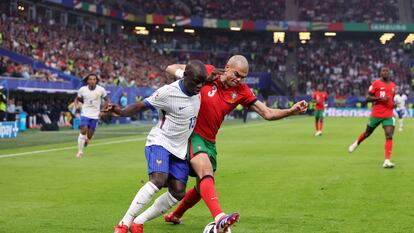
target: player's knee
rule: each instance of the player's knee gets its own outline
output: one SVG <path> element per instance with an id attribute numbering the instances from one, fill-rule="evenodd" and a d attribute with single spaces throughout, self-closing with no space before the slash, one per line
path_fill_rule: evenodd
<path id="1" fill-rule="evenodd" d="M 154 177 L 151 177 L 150 181 L 159 189 L 164 188 L 162 187 L 166 187 L 167 182 L 167 178 L 162 177 L 158 176 Z"/>
<path id="2" fill-rule="evenodd" d="M 170 186 L 169 190 L 170 194 L 176 199 L 180 201 L 181 200 L 184 198 L 185 194 L 185 187 L 177 187 L 171 188 Z"/>

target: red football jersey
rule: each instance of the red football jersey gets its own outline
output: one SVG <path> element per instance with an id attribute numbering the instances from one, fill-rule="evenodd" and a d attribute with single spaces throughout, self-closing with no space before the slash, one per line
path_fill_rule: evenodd
<path id="1" fill-rule="evenodd" d="M 312 98 L 314 99 L 316 103 L 315 110 L 324 110 L 325 108 L 325 102 L 328 98 L 328 96 L 327 92 L 323 91 L 315 91 L 313 94 Z"/>
<path id="2" fill-rule="evenodd" d="M 373 107 L 372 109 L 371 116 L 377 118 L 388 118 L 393 117 L 393 110 L 394 100 L 396 85 L 395 83 L 391 81 L 388 83 L 386 83 L 381 80 L 375 80 L 369 88 L 368 92 L 374 94 L 376 98 L 377 97 L 382 97 L 387 96 L 389 100 L 385 101 L 377 101 L 373 103 Z"/>
<path id="3" fill-rule="evenodd" d="M 206 84 L 202 87 L 200 92 L 201 96 L 201 105 L 197 119 L 197 123 L 193 132 L 212 142 L 215 142 L 216 136 L 225 116 L 231 112 L 238 104 L 242 104 L 245 107 L 254 102 L 257 98 L 245 83 L 242 83 L 235 87 L 225 88 L 219 78 L 214 81 Z"/>

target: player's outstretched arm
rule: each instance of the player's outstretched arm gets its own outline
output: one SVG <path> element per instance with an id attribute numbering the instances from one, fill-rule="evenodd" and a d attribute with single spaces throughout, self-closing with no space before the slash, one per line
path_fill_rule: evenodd
<path id="1" fill-rule="evenodd" d="M 101 112 L 105 115 L 110 114 L 114 116 L 136 116 L 138 113 L 146 110 L 149 109 L 147 105 L 143 102 L 141 101 L 136 103 L 128 105 L 123 109 L 120 108 L 119 105 L 113 104 L 109 104 L 107 108 L 102 110 Z"/>
<path id="2" fill-rule="evenodd" d="M 296 103 L 289 109 L 273 109 L 268 107 L 263 103 L 260 101 L 256 101 L 251 107 L 251 109 L 258 113 L 259 115 L 265 119 L 270 121 L 274 120 L 278 120 L 289 116 L 298 114 L 305 113 L 308 105 L 306 101 L 302 100 L 302 101 Z"/>
<path id="3" fill-rule="evenodd" d="M 185 64 L 174 64 L 167 66 L 166 71 L 168 74 L 173 75 L 177 78 L 179 78 L 180 79 L 184 77 L 184 73 L 186 66 Z M 217 75 L 220 75 L 224 73 L 224 69 L 220 68 L 214 68 L 209 75 L 206 80 L 207 82 L 212 81 L 214 81 Z"/>

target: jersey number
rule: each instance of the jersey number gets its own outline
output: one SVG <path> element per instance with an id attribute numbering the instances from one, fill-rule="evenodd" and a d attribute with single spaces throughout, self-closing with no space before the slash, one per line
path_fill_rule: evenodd
<path id="1" fill-rule="evenodd" d="M 190 120 L 189 129 L 193 129 L 195 126 L 197 117 L 194 117 L 190 118 Z"/>
<path id="2" fill-rule="evenodd" d="M 381 99 L 383 97 L 385 97 L 386 93 L 385 91 L 380 91 L 380 95 Z"/>

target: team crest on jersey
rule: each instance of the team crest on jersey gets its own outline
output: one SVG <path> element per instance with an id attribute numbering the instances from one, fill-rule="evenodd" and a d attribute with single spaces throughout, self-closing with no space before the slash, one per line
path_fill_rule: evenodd
<path id="1" fill-rule="evenodd" d="M 208 95 L 209 97 L 213 97 L 217 91 L 217 87 L 214 85 L 212 88 L 212 90 L 208 92 Z"/>
<path id="2" fill-rule="evenodd" d="M 162 164 L 162 160 L 156 160 L 156 162 L 159 166 L 160 165 Z"/>
<path id="3" fill-rule="evenodd" d="M 235 92 L 233 92 L 231 98 L 232 96 L 233 101 L 234 100 L 237 98 L 238 94 Z"/>
<path id="4" fill-rule="evenodd" d="M 198 146 L 197 149 L 200 150 L 203 148 L 200 146 Z"/>

